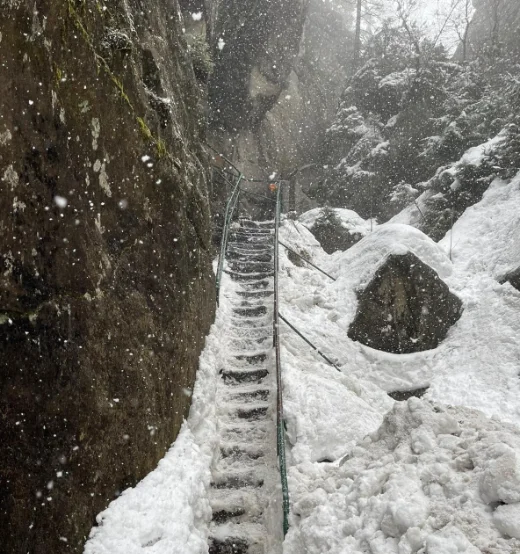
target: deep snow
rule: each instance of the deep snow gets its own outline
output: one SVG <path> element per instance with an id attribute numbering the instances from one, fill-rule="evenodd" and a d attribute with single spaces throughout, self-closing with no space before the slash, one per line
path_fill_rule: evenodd
<path id="1" fill-rule="evenodd" d="M 520 448 L 518 425 L 520 421 L 520 345 L 517 339 L 520 329 L 520 293 L 507 284 L 497 282 L 503 275 L 520 264 L 520 214 L 520 176 L 509 184 L 495 181 L 480 203 L 466 211 L 449 235 L 437 245 L 415 228 L 402 224 L 383 224 L 349 250 L 327 256 L 308 232 L 297 223 L 287 222 L 282 231 L 283 242 L 306 251 L 315 263 L 337 278 L 336 283 L 307 268 L 296 267 L 283 256 L 282 303 L 285 316 L 342 368 L 356 386 L 366 389 L 372 382 L 370 411 L 359 413 L 357 408 L 364 395 L 354 401 L 334 383 L 334 368 L 325 368 L 295 335 L 284 331 L 286 415 L 290 423 L 293 460 L 290 475 L 293 522 L 284 546 L 285 554 L 330 552 L 387 554 L 464 552 L 468 554 L 520 552 L 519 535 Z M 356 290 L 365 286 L 387 255 L 410 251 L 432 267 L 464 302 L 464 314 L 438 349 L 401 356 L 380 352 L 350 341 L 346 332 L 357 308 Z M 379 420 L 389 406 L 376 392 L 411 389 L 430 386 L 424 400 L 412 399 L 405 403 L 396 403 L 380 427 Z M 321 386 L 308 378 L 318 372 L 324 382 Z M 334 459 L 336 463 L 316 463 L 321 459 Z M 289 402 L 295 396 L 306 401 Z M 363 440 L 363 432 L 372 434 Z"/>
<path id="2" fill-rule="evenodd" d="M 280 239 L 337 278 L 334 282 L 305 264 L 294 265 L 281 248 L 281 313 L 341 367 L 341 372 L 328 365 L 282 322 L 281 326 L 284 399 L 288 444 L 291 527 L 283 548 L 286 554 L 318 553 L 433 554 L 519 553 L 520 537 L 520 293 L 499 279 L 509 270 L 520 266 L 520 175 L 509 184 L 496 180 L 479 203 L 466 211 L 448 235 L 438 245 L 412 226 L 414 220 L 403 214 L 398 223 L 380 225 L 349 250 L 328 256 L 301 222 L 285 220 Z M 98 517 L 102 525 L 94 529 L 85 554 L 126 553 L 182 554 L 207 552 L 209 467 L 215 445 L 215 374 L 227 346 L 221 335 L 230 308 L 223 302 L 203 353 L 189 420 L 160 467 L 136 487 L 126 492 Z M 437 349 L 415 354 L 396 355 L 380 352 L 351 341 L 346 334 L 357 307 L 356 290 L 366 284 L 387 255 L 409 251 L 431 266 L 465 304 L 462 316 Z M 385 392 L 429 386 L 424 398 L 396 404 Z"/>

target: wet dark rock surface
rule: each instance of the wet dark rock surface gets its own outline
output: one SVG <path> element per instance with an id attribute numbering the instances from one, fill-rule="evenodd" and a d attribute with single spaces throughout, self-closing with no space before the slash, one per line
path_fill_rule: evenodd
<path id="1" fill-rule="evenodd" d="M 370 347 L 392 353 L 409 353 L 423 351 L 437 347 L 446 336 L 450 328 L 459 318 L 462 312 L 462 301 L 450 292 L 447 286 L 439 277 L 436 272 L 411 253 L 403 255 L 391 255 L 377 271 L 369 285 L 358 296 L 359 303 L 356 316 L 348 332 L 350 338 Z"/>
<path id="2" fill-rule="evenodd" d="M 502 283 L 509 282 L 513 287 L 520 291 L 520 267 L 510 272 L 506 275 L 499 281 Z"/>
<path id="3" fill-rule="evenodd" d="M 318 241 L 323 249 L 329 254 L 339 251 L 346 251 L 363 238 L 363 235 L 352 230 L 344 226 L 341 221 L 332 210 L 323 210 L 322 215 L 318 218 L 313 226 L 309 229 Z"/>
<path id="4" fill-rule="evenodd" d="M 388 392 L 388 395 L 393 399 L 397 401 L 402 402 L 407 400 L 413 397 L 422 398 L 427 391 L 429 387 L 424 387 L 416 389 L 404 391 L 396 391 Z"/>
<path id="5" fill-rule="evenodd" d="M 240 129 L 256 129 L 266 114 L 275 104 L 284 89 L 298 53 L 308 4 L 302 0 L 289 0 L 282 2 L 273 2 L 269 0 L 245 0 L 238 2 L 227 0 L 213 0 L 212 5 L 213 47 L 216 51 L 215 68 L 209 84 L 210 101 L 213 127 L 235 132 Z"/>
<path id="6" fill-rule="evenodd" d="M 153 0 L 145 9 L 139 1 L 83 2 L 76 0 L 46 0 L 36 3 L 24 0 L 2 2 L 0 21 L 1 42 L 0 87 L 2 114 L 0 121 L 0 256 L 0 509 L 0 552 L 42 554 L 81 551 L 95 516 L 119 493 L 152 470 L 175 438 L 189 405 L 199 354 L 213 316 L 214 288 L 211 267 L 210 229 L 200 115 L 200 93 L 184 43 L 176 2 Z"/>

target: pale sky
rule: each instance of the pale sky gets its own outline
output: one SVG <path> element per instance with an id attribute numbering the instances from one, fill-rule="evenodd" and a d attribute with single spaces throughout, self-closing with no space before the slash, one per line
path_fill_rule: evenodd
<path id="1" fill-rule="evenodd" d="M 445 24 L 448 13 L 452 13 L 452 20 L 454 20 L 464 7 L 466 0 L 417 0 L 417 8 L 413 11 L 413 16 L 424 28 L 425 32 L 433 38 L 437 37 L 441 28 Z M 453 50 L 459 42 L 453 27 L 454 22 L 445 26 L 441 41 L 448 49 Z M 396 16 L 396 4 L 395 0 L 383 0 L 383 4 L 389 16 Z M 459 10 L 451 11 L 453 3 L 459 1 Z"/>

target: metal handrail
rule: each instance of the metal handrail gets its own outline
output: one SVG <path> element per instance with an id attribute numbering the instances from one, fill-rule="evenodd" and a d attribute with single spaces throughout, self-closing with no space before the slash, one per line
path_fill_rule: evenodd
<path id="1" fill-rule="evenodd" d="M 243 174 L 239 173 L 237 181 L 226 205 L 226 209 L 224 218 L 223 231 L 221 241 L 219 259 L 216 278 L 216 291 L 217 305 L 219 302 L 219 296 L 225 259 L 225 252 L 226 254 L 230 226 L 237 203 L 240 192 L 240 186 L 243 179 Z"/>
<path id="2" fill-rule="evenodd" d="M 283 533 L 285 537 L 289 527 L 289 514 L 290 510 L 285 445 L 285 425 L 283 413 L 282 380 L 279 329 L 279 302 L 278 285 L 279 263 L 279 232 L 282 200 L 281 193 L 281 182 L 277 182 L 278 186 L 276 191 L 274 253 L 274 303 L 273 326 L 273 346 L 275 351 L 276 367 L 277 397 L 277 450 L 282 492 L 283 526 Z M 241 190 L 241 183 L 248 180 L 239 172 L 236 183 L 226 205 L 216 279 L 217 295 L 217 304 L 219 301 L 219 296 L 231 224 Z"/>
<path id="3" fill-rule="evenodd" d="M 329 365 L 333 366 L 336 370 L 341 372 L 341 369 L 317 347 L 304 335 L 292 324 L 281 314 L 279 314 L 279 318 L 293 331 L 303 340 L 325 360 Z"/>
<path id="4" fill-rule="evenodd" d="M 285 447 L 285 427 L 283 415 L 282 381 L 281 370 L 280 342 L 279 333 L 279 303 L 278 284 L 279 262 L 279 234 L 281 203 L 281 187 L 279 182 L 278 184 L 275 212 L 275 234 L 274 257 L 274 306 L 273 329 L 273 344 L 275 352 L 276 364 L 277 394 L 277 449 L 282 491 L 283 523 L 283 532 L 285 537 L 289 527 L 289 509 L 290 511 Z"/>

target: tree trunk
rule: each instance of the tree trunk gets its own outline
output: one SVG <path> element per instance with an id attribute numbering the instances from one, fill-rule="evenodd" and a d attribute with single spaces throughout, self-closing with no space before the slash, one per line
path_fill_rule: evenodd
<path id="1" fill-rule="evenodd" d="M 356 13 L 356 19 L 355 38 L 354 43 L 353 64 L 353 68 L 355 72 L 358 68 L 360 59 L 361 45 L 361 27 L 362 5 L 362 0 L 357 0 Z"/>

